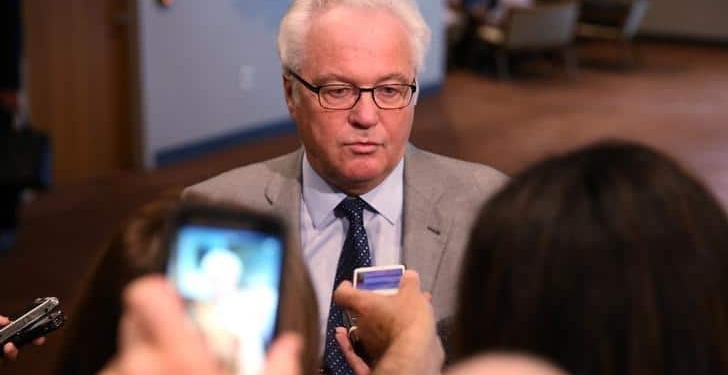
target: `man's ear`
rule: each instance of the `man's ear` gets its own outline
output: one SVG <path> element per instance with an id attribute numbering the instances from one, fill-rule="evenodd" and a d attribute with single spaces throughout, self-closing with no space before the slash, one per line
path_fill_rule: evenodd
<path id="1" fill-rule="evenodd" d="M 419 93 L 420 95 L 421 87 L 419 86 L 419 82 L 416 78 L 415 80 L 415 84 L 417 88 L 417 91 L 415 91 L 414 96 L 412 100 L 413 102 L 413 106 L 416 106 L 418 101 Z"/>
<path id="2" fill-rule="evenodd" d="M 283 83 L 284 93 L 286 104 L 290 114 L 294 113 L 296 106 L 296 100 L 294 96 L 294 91 L 293 84 L 291 80 L 287 78 L 284 73 L 282 76 Z"/>

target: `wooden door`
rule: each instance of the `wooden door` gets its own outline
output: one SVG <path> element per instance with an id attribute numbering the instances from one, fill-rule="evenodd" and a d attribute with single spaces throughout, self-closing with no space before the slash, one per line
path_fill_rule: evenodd
<path id="1" fill-rule="evenodd" d="M 23 0 L 24 50 L 26 73 L 25 87 L 28 99 L 28 107 L 32 124 L 51 133 L 54 152 L 54 176 L 56 185 L 65 185 L 83 181 L 103 175 L 115 170 L 132 168 L 134 163 L 132 117 L 130 107 L 130 82 L 128 29 L 125 20 L 128 0 L 77 0 L 69 1 Z"/>

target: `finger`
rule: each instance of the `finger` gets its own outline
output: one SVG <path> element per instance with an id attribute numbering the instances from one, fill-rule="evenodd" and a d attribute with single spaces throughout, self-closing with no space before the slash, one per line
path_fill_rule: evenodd
<path id="1" fill-rule="evenodd" d="M 2 326 L 7 325 L 10 321 L 8 317 L 1 315 L 0 316 L 0 326 Z"/>
<path id="2" fill-rule="evenodd" d="M 370 369 L 367 363 L 360 357 L 356 353 L 349 339 L 347 330 L 343 327 L 336 327 L 335 338 L 339 346 L 346 361 L 352 369 L 356 375 L 365 375 L 370 373 Z"/>
<path id="3" fill-rule="evenodd" d="M 347 334 L 351 342 L 353 343 L 357 342 L 358 338 L 356 331 L 358 330 L 358 326 L 354 325 L 349 328 Z"/>
<path id="4" fill-rule="evenodd" d="M 419 275 L 416 271 L 412 270 L 406 270 L 400 281 L 399 291 L 404 291 L 415 290 L 420 291 L 420 280 Z"/>
<path id="5" fill-rule="evenodd" d="M 109 367 L 102 369 L 101 372 L 97 373 L 97 375 L 122 375 L 116 368 L 112 367 Z"/>
<path id="6" fill-rule="evenodd" d="M 17 357 L 19 353 L 17 349 L 13 343 L 9 342 L 4 345 L 3 348 L 4 357 L 11 360 L 15 360 Z"/>
<path id="7" fill-rule="evenodd" d="M 44 336 L 42 337 L 40 337 L 34 340 L 33 343 L 34 345 L 39 346 L 44 344 L 46 340 Z"/>
<path id="8" fill-rule="evenodd" d="M 216 366 L 209 346 L 202 340 L 200 331 L 187 315 L 177 292 L 163 276 L 146 276 L 133 281 L 125 291 L 124 298 L 126 310 L 121 322 L 120 344 L 121 348 L 130 347 L 146 348 L 151 355 L 156 352 L 158 357 L 162 356 L 165 361 L 172 363 L 182 369 L 190 369 L 189 374 L 214 374 Z M 122 370 L 123 374 L 148 373 Z"/>
<path id="9" fill-rule="evenodd" d="M 195 372 L 186 372 L 190 368 L 178 368 L 168 366 L 171 362 L 165 362 L 165 358 L 158 355 L 160 354 L 148 347 L 139 346 L 122 351 L 117 357 L 113 359 L 99 375 L 164 375 L 173 373 L 177 375 L 195 374 Z M 190 370 L 196 371 L 195 368 Z"/>
<path id="10" fill-rule="evenodd" d="M 358 296 L 363 292 L 354 289 L 352 284 L 348 281 L 344 281 L 339 284 L 339 286 L 335 289 L 333 297 L 334 301 L 337 305 L 347 309 L 358 311 L 355 306 L 360 298 Z"/>
<path id="11" fill-rule="evenodd" d="M 162 276 L 146 276 L 133 281 L 124 293 L 124 300 L 126 309 L 131 312 L 132 322 L 141 331 L 131 333 L 140 333 L 149 336 L 145 337 L 163 345 L 170 344 L 173 348 L 179 341 L 180 335 L 191 327 L 190 323 L 181 324 L 189 321 L 186 315 L 176 292 Z"/>
<path id="12" fill-rule="evenodd" d="M 99 372 L 95 375 L 121 375 L 121 374 L 112 362 L 104 368 Z"/>
<path id="13" fill-rule="evenodd" d="M 122 374 L 119 369 L 119 363 L 118 365 L 119 359 L 115 357 L 111 359 L 111 360 L 107 362 L 106 366 L 97 373 L 96 375 L 122 375 Z"/>
<path id="14" fill-rule="evenodd" d="M 335 337 L 343 353 L 349 351 L 354 352 L 353 346 L 350 341 L 348 337 L 348 330 L 344 327 L 336 327 L 335 332 Z"/>
<path id="15" fill-rule="evenodd" d="M 432 303 L 432 294 L 429 292 L 423 292 L 423 295 L 428 302 Z"/>
<path id="16" fill-rule="evenodd" d="M 273 342 L 268 352 L 265 375 L 300 375 L 301 371 L 300 357 L 303 345 L 302 339 L 298 334 L 290 333 L 285 333 L 280 336 Z"/>
<path id="17" fill-rule="evenodd" d="M 129 348 L 144 343 L 144 336 L 141 332 L 142 329 L 136 322 L 133 311 L 125 311 L 121 317 L 119 323 L 118 342 L 119 348 Z"/>

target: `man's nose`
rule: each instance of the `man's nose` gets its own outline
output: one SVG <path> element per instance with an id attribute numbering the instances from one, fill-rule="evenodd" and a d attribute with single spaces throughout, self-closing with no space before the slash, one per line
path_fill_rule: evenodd
<path id="1" fill-rule="evenodd" d="M 376 125 L 379 119 L 379 109 L 374 101 L 372 92 L 362 92 L 358 101 L 350 112 L 349 121 L 354 126 L 367 128 Z"/>

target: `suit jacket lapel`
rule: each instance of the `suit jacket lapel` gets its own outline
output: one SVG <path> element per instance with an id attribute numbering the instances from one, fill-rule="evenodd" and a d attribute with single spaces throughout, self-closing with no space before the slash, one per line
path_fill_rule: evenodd
<path id="1" fill-rule="evenodd" d="M 427 290 L 433 290 L 437 269 L 445 249 L 451 222 L 447 215 L 443 215 L 438 203 L 444 192 L 443 184 L 433 183 L 434 176 L 427 163 L 422 161 L 420 151 L 410 144 L 405 157 L 404 189 L 403 238 L 403 263 L 409 268 L 416 270 L 420 274 L 422 289 Z"/>
<path id="2" fill-rule="evenodd" d="M 274 173 L 265 188 L 264 194 L 271 206 L 272 212 L 276 215 L 284 219 L 290 235 L 290 241 L 296 248 L 300 248 L 300 212 L 301 190 L 301 168 L 303 149 L 299 149 L 298 151 L 291 154 L 291 158 L 287 158 L 281 165 L 277 166 L 277 173 Z"/>

